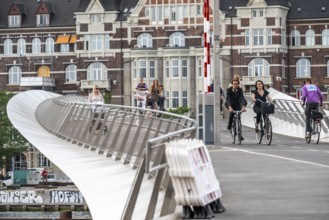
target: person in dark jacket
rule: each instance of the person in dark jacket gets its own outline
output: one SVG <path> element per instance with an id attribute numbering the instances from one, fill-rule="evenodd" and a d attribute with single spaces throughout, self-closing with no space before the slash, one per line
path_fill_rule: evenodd
<path id="1" fill-rule="evenodd" d="M 243 94 L 243 90 L 239 86 L 240 81 L 236 79 L 234 79 L 231 81 L 231 85 L 233 85 L 227 89 L 226 96 L 226 100 L 225 105 L 228 110 L 230 113 L 227 129 L 231 131 L 231 127 L 233 120 L 234 115 L 233 111 L 237 111 L 241 110 L 244 112 L 246 111 L 245 106 L 246 108 L 247 102 Z"/>

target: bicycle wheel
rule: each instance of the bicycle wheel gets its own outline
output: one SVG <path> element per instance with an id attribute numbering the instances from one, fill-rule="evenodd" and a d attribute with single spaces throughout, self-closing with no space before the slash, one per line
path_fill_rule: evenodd
<path id="1" fill-rule="evenodd" d="M 272 141 L 272 127 L 271 122 L 268 118 L 265 123 L 265 138 L 267 145 L 270 145 Z"/>
<path id="2" fill-rule="evenodd" d="M 242 139 L 242 128 L 240 119 L 237 119 L 236 122 L 236 127 L 238 142 L 239 145 L 241 145 Z"/>
<path id="3" fill-rule="evenodd" d="M 236 134 L 236 127 L 235 129 L 236 125 L 234 120 L 231 127 L 231 134 L 232 140 L 232 144 L 235 144 Z"/>
<path id="4" fill-rule="evenodd" d="M 321 121 L 314 121 L 313 124 L 313 133 L 312 135 L 314 143 L 317 144 L 319 143 L 320 136 L 321 130 Z"/>
<path id="5" fill-rule="evenodd" d="M 259 125 L 260 129 L 254 132 L 256 132 L 256 142 L 259 144 L 261 144 L 263 131 L 261 130 L 263 130 L 262 121 L 260 121 Z"/>

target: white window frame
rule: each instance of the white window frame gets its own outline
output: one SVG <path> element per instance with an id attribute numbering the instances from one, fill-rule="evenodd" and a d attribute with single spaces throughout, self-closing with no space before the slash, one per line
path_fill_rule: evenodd
<path id="1" fill-rule="evenodd" d="M 324 46 L 328 46 L 329 44 L 329 29 L 324 29 L 322 32 L 322 45 Z"/>
<path id="2" fill-rule="evenodd" d="M 188 107 L 188 91 L 181 91 L 182 97 L 182 106 L 184 107 Z"/>
<path id="3" fill-rule="evenodd" d="M 267 34 L 267 45 L 272 45 L 272 30 L 273 29 L 269 28 L 267 30 L 266 28 Z"/>
<path id="4" fill-rule="evenodd" d="M 103 35 L 102 35 L 94 34 L 96 35 L 92 35 L 92 37 L 91 42 L 92 40 L 91 46 L 91 50 L 94 51 L 102 51 L 103 47 Z"/>
<path id="5" fill-rule="evenodd" d="M 12 55 L 13 53 L 13 44 L 12 39 L 6 39 L 4 42 L 4 55 Z"/>
<path id="6" fill-rule="evenodd" d="M 107 78 L 107 68 L 103 63 L 99 62 L 94 62 L 89 65 L 87 69 L 87 80 L 106 80 Z"/>
<path id="7" fill-rule="evenodd" d="M 141 79 L 139 78 L 143 78 L 149 80 L 155 79 L 157 78 L 156 67 L 156 60 L 154 59 L 138 59 L 133 62 L 133 77 L 135 81 Z"/>
<path id="8" fill-rule="evenodd" d="M 327 66 L 326 64 L 327 68 L 327 77 L 329 77 L 329 59 L 327 62 Z M 329 93 L 328 92 L 328 94 L 329 94 Z M 328 97 L 329 97 L 329 96 L 328 95 Z"/>
<path id="9" fill-rule="evenodd" d="M 310 61 L 306 58 L 299 58 L 301 59 L 297 60 L 296 65 L 296 77 L 299 78 L 311 77 L 311 68 Z"/>
<path id="10" fill-rule="evenodd" d="M 137 43 L 138 47 L 142 47 L 151 48 L 153 47 L 153 38 L 151 34 L 147 33 L 140 33 L 142 34 L 138 35 L 137 39 Z"/>
<path id="11" fill-rule="evenodd" d="M 40 26 L 45 26 L 49 25 L 49 14 L 37 14 L 37 25 Z"/>
<path id="12" fill-rule="evenodd" d="M 39 153 L 38 156 L 38 167 L 50 167 L 51 164 L 49 159 L 41 153 Z"/>
<path id="13" fill-rule="evenodd" d="M 11 27 L 20 27 L 21 25 L 21 15 L 9 15 L 8 18 L 8 26 Z"/>
<path id="14" fill-rule="evenodd" d="M 9 84 L 18 84 L 20 83 L 21 73 L 21 68 L 18 66 L 14 66 L 10 67 L 8 74 L 9 76 Z"/>
<path id="15" fill-rule="evenodd" d="M 45 42 L 45 53 L 54 53 L 54 47 L 55 43 L 53 38 L 52 37 L 48 37 Z"/>
<path id="16" fill-rule="evenodd" d="M 110 50 L 111 49 L 110 46 L 110 38 L 109 34 L 106 34 L 105 37 L 105 50 Z"/>
<path id="17" fill-rule="evenodd" d="M 185 35 L 183 33 L 179 32 L 176 32 L 172 33 L 169 37 L 169 44 L 170 44 L 176 47 L 176 46 L 179 47 L 185 47 Z"/>
<path id="18" fill-rule="evenodd" d="M 248 76 L 269 76 L 270 71 L 269 64 L 267 60 L 262 58 L 256 58 L 252 60 L 251 60 L 248 65 Z"/>
<path id="19" fill-rule="evenodd" d="M 69 44 L 60 44 L 60 52 L 63 53 L 68 53 L 70 51 L 69 48 Z"/>
<path id="20" fill-rule="evenodd" d="M 246 46 L 250 46 L 250 31 L 251 30 L 247 29 L 245 31 L 245 44 Z"/>
<path id="21" fill-rule="evenodd" d="M 73 64 L 71 64 L 67 66 L 65 70 L 66 76 L 66 82 L 70 83 L 71 82 L 77 82 L 77 65 Z"/>
<path id="22" fill-rule="evenodd" d="M 253 29 L 253 45 L 256 46 L 263 46 L 264 44 L 264 30 L 262 29 Z"/>
<path id="23" fill-rule="evenodd" d="M 172 91 L 171 94 L 172 94 L 171 99 L 171 107 L 174 108 L 178 108 L 180 106 L 179 103 L 179 91 L 175 90 L 176 91 Z"/>
<path id="24" fill-rule="evenodd" d="M 293 30 L 291 33 L 290 42 L 291 40 L 290 45 L 293 46 L 301 46 L 300 33 L 298 30 Z"/>
<path id="25" fill-rule="evenodd" d="M 306 31 L 305 36 L 305 45 L 308 46 L 314 46 L 315 44 L 315 34 L 314 30 L 310 29 Z"/>
<path id="26" fill-rule="evenodd" d="M 19 40 L 18 38 L 17 45 L 17 54 L 20 55 L 25 55 L 26 53 L 26 42 L 24 38 L 20 38 Z"/>
<path id="27" fill-rule="evenodd" d="M 33 38 L 32 43 L 32 54 L 40 54 L 41 52 L 41 40 L 38 38 Z"/>

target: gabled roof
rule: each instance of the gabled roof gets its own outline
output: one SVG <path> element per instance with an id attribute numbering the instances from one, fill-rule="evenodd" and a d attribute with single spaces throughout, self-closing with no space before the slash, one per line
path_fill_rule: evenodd
<path id="1" fill-rule="evenodd" d="M 22 15 L 26 15 L 26 12 L 25 5 L 21 3 L 14 3 L 14 4 L 20 11 Z"/>
<path id="2" fill-rule="evenodd" d="M 74 13 L 80 5 L 80 0 L 47 0 L 47 2 L 44 2 L 46 6 L 50 13 L 54 13 L 49 26 L 51 27 L 70 26 L 75 26 L 75 20 L 73 19 Z M 36 12 L 40 5 L 44 1 L 32 0 L 2 0 L 0 10 L 0 28 L 8 28 L 8 13 L 11 8 L 14 3 L 21 8 L 19 9 L 25 11 L 26 15 L 22 22 L 22 28 L 36 27 Z"/>
<path id="3" fill-rule="evenodd" d="M 288 13 L 288 19 L 308 19 L 329 18 L 329 1 L 327 0 L 289 0 L 290 4 L 291 2 L 291 7 Z"/>
<path id="4" fill-rule="evenodd" d="M 275 5 L 279 5 L 283 6 L 288 7 L 289 5 L 287 0 L 264 0 L 267 5 L 270 6 Z M 247 6 L 250 0 L 240 0 L 238 4 L 236 5 L 241 7 L 246 6 Z"/>

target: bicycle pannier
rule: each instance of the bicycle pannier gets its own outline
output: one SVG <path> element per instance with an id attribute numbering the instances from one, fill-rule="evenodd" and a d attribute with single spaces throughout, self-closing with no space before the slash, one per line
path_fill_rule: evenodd
<path id="1" fill-rule="evenodd" d="M 312 117 L 314 119 L 323 119 L 323 114 L 320 112 L 312 112 L 311 118 Z"/>
<path id="2" fill-rule="evenodd" d="M 261 103 L 261 113 L 264 114 L 274 114 L 274 108 L 275 108 L 274 104 L 265 102 L 266 103 Z"/>

